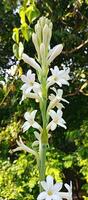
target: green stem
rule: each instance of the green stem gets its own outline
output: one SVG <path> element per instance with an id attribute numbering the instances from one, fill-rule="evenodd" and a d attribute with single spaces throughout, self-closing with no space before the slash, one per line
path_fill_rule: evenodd
<path id="1" fill-rule="evenodd" d="M 46 128 L 47 124 L 46 110 L 47 104 L 47 81 L 46 81 L 47 79 L 46 74 L 42 73 L 41 81 L 42 93 L 42 99 L 40 104 L 40 108 L 42 116 L 43 128 L 43 130 L 41 134 L 41 138 L 39 146 L 39 176 L 40 182 L 41 184 L 41 180 L 42 182 L 45 178 L 45 174 L 46 166 L 45 168 L 46 156 L 46 152 L 48 141 L 48 136 Z M 41 185 L 40 183 L 40 185 L 40 192 L 44 190 L 43 189 Z"/>
<path id="2" fill-rule="evenodd" d="M 40 182 L 44 180 L 45 178 L 45 172 L 46 166 L 45 168 L 46 155 L 46 151 L 47 145 L 45 144 L 40 143 L 39 150 L 39 170 Z M 43 189 L 42 188 L 41 183 L 40 185 L 40 191 L 41 193 Z"/>

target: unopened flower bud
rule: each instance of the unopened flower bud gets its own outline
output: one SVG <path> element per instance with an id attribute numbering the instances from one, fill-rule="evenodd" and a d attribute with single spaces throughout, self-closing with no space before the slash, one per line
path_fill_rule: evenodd
<path id="1" fill-rule="evenodd" d="M 41 69 L 38 63 L 32 58 L 27 55 L 28 54 L 23 53 L 22 56 L 22 58 L 24 61 L 25 62 L 31 66 L 35 69 L 37 70 L 41 70 Z"/>
<path id="2" fill-rule="evenodd" d="M 39 23 L 35 26 L 38 28 L 35 28 L 35 30 L 39 44 L 41 44 L 41 38 L 42 40 L 41 35 L 41 27 Z"/>
<path id="3" fill-rule="evenodd" d="M 37 37 L 35 33 L 33 33 L 32 36 L 32 40 L 33 42 L 38 55 L 38 58 L 40 58 L 40 51 L 38 43 Z"/>
<path id="4" fill-rule="evenodd" d="M 49 29 L 47 24 L 46 23 L 43 29 L 43 42 L 47 48 L 47 45 L 48 39 L 49 33 L 48 35 Z"/>
<path id="5" fill-rule="evenodd" d="M 56 45 L 53 49 L 50 50 L 49 55 L 48 57 L 50 58 L 48 58 L 49 64 L 62 52 L 63 46 L 62 44 L 58 44 L 60 45 Z"/>
<path id="6" fill-rule="evenodd" d="M 40 48 L 40 53 L 42 61 L 42 65 L 45 65 L 45 47 L 44 43 L 41 43 Z"/>
<path id="7" fill-rule="evenodd" d="M 39 20 L 41 27 L 42 29 L 44 27 L 45 23 L 45 17 L 41 17 Z"/>

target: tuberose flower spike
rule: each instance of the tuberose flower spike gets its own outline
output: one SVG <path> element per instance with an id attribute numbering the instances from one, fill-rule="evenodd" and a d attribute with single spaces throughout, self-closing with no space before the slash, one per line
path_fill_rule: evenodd
<path id="1" fill-rule="evenodd" d="M 45 164 L 46 152 L 48 141 L 49 136 L 50 138 L 49 131 L 49 130 L 53 131 L 58 127 L 56 126 L 60 126 L 66 129 L 66 123 L 64 119 L 63 118 L 63 114 L 62 110 L 64 107 L 62 103 L 63 102 L 69 103 L 62 97 L 63 95 L 63 90 L 60 88 L 64 85 L 69 85 L 70 76 L 69 75 L 70 69 L 65 67 L 61 70 L 57 67 L 59 66 L 54 66 L 54 68 L 50 68 L 51 74 L 48 78 L 48 74 L 50 65 L 58 55 L 62 52 L 63 48 L 63 44 L 58 44 L 54 47 L 51 50 L 50 43 L 50 42 L 52 34 L 52 22 L 48 19 L 45 17 L 41 17 L 37 22 L 35 26 L 35 30 L 32 36 L 32 40 L 34 44 L 37 54 L 37 61 L 33 58 L 24 53 L 22 55 L 22 59 L 33 68 L 35 69 L 36 75 L 30 70 L 28 70 L 27 75 L 22 75 L 21 78 L 24 84 L 22 85 L 21 89 L 23 93 L 21 102 L 22 101 L 27 98 L 30 98 L 35 99 L 36 102 L 39 102 L 38 106 L 39 106 L 41 114 L 42 122 L 42 128 L 35 119 L 37 111 L 38 110 L 33 110 L 32 112 L 28 112 L 28 111 L 24 114 L 25 122 L 22 127 L 23 128 L 23 132 L 27 131 L 30 127 L 32 127 L 38 130 L 38 131 L 33 132 L 37 140 L 34 141 L 32 145 L 33 149 L 31 149 L 25 145 L 21 139 L 21 137 L 17 142 L 18 146 L 14 151 L 23 150 L 33 154 L 36 157 L 38 165 L 39 171 L 39 176 L 41 181 L 41 185 L 44 190 L 44 191 L 39 194 L 37 198 L 37 200 L 64 200 L 62 199 L 72 200 L 72 184 L 70 184 L 70 187 L 66 182 L 65 187 L 67 190 L 67 192 L 63 192 L 61 191 L 62 187 L 62 183 L 58 183 L 54 184 L 53 177 L 48 175 L 45 182 L 42 177 L 45 177 Z M 49 92 L 47 91 L 52 88 L 52 93 L 48 96 Z M 57 86 L 57 90 L 55 87 L 51 88 L 49 87 L 56 84 Z M 54 111 L 54 108 L 58 109 L 56 110 L 58 111 Z M 37 78 L 38 82 L 35 82 Z M 39 146 L 39 151 L 38 149 Z"/>

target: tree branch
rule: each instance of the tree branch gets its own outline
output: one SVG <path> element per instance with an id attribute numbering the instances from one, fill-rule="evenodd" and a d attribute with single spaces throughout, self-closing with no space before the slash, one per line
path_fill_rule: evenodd
<path id="1" fill-rule="evenodd" d="M 80 45 L 69 51 L 62 51 L 62 54 L 67 55 L 75 52 L 76 51 L 77 51 L 87 44 L 88 43 L 88 39 L 86 40 L 80 44 Z"/>

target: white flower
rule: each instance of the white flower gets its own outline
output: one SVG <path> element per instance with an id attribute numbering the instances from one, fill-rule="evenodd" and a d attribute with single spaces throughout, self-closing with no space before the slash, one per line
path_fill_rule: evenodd
<path id="1" fill-rule="evenodd" d="M 62 44 L 58 44 L 60 45 L 56 45 L 53 49 L 50 50 L 48 56 L 48 60 L 49 64 L 62 52 L 63 46 Z"/>
<path id="2" fill-rule="evenodd" d="M 35 118 L 35 117 L 37 110 L 35 110 L 31 112 L 26 112 L 24 115 L 25 120 L 26 118 L 26 122 L 23 124 L 22 129 L 23 127 L 23 132 L 27 131 L 30 127 L 31 127 L 41 130 L 42 129 L 40 125 L 34 120 Z"/>
<path id="3" fill-rule="evenodd" d="M 59 191 L 60 191 L 62 187 L 62 183 L 58 183 L 54 184 L 53 181 L 53 177 L 48 175 L 46 179 L 46 181 L 42 181 L 41 184 L 43 188 L 45 191 L 42 192 L 38 195 L 37 200 L 62 200 L 62 199 L 59 195 Z"/>
<path id="4" fill-rule="evenodd" d="M 41 71 L 40 65 L 32 58 L 27 55 L 28 54 L 23 53 L 22 56 L 22 58 L 24 61 L 25 62 L 31 66 L 35 69 L 39 71 L 40 69 Z"/>
<path id="5" fill-rule="evenodd" d="M 20 105 L 24 99 L 25 100 L 27 98 L 35 99 L 36 102 L 40 102 L 40 99 L 42 95 L 42 93 L 41 93 L 41 85 L 38 83 L 37 82 L 34 82 L 34 85 L 33 86 L 31 86 L 30 87 L 28 86 L 28 88 L 24 87 L 25 84 L 23 85 L 24 88 L 22 89 L 22 86 L 21 88 L 23 92 L 21 101 L 20 101 Z M 30 89 L 32 89 L 33 90 L 33 92 L 30 92 Z M 25 88 L 26 88 L 26 89 Z"/>
<path id="6" fill-rule="evenodd" d="M 49 114 L 52 119 L 52 121 L 48 124 L 47 128 L 48 130 L 51 129 L 52 131 L 56 129 L 57 125 L 58 125 L 66 129 L 65 123 L 66 124 L 65 120 L 62 118 L 62 114 L 63 114 L 61 110 L 59 109 L 58 108 L 57 113 L 53 110 L 50 110 Z"/>
<path id="7" fill-rule="evenodd" d="M 54 84 L 55 83 L 57 83 L 61 88 L 62 86 L 63 85 L 69 85 L 69 82 L 68 81 L 70 78 L 69 74 L 70 70 L 69 68 L 64 68 L 63 70 L 59 70 L 58 66 L 55 66 L 53 70 L 52 68 L 51 71 L 52 75 L 47 79 L 47 85 L 48 87 Z"/>
<path id="8" fill-rule="evenodd" d="M 38 95 L 36 94 L 38 93 L 31 93 L 33 92 L 27 93 L 26 92 L 24 89 L 23 92 L 22 98 L 20 102 L 21 105 L 22 101 L 26 99 L 27 98 L 35 99 L 36 102 L 40 102 L 38 101 L 40 100 Z"/>
<path id="9" fill-rule="evenodd" d="M 68 101 L 63 98 L 62 99 L 63 91 L 64 90 L 60 89 L 56 90 L 55 88 L 50 88 L 57 94 L 55 95 L 51 93 L 49 96 L 50 102 L 50 103 L 48 107 L 48 111 L 56 106 L 58 109 L 64 108 L 64 107 L 61 102 L 60 104 L 60 100 L 61 101 L 68 103 L 70 103 Z"/>
<path id="10" fill-rule="evenodd" d="M 22 98 L 20 102 L 21 103 L 24 99 L 28 98 L 32 98 L 36 100 L 38 103 L 40 101 L 41 93 L 41 85 L 39 83 L 35 82 L 35 74 L 30 71 L 32 70 L 28 70 L 26 77 L 24 74 L 23 76 L 22 74 L 21 79 L 24 83 L 21 88 L 21 89 L 23 92 Z M 33 90 L 32 94 L 31 91 L 31 90 Z"/>
<path id="11" fill-rule="evenodd" d="M 21 90 L 25 91 L 26 95 L 28 92 L 29 94 L 31 90 L 32 90 L 35 83 L 35 74 L 30 71 L 32 70 L 28 70 L 27 75 L 28 76 L 23 75 L 22 74 L 21 79 L 24 83 L 22 87 L 21 86 Z"/>

